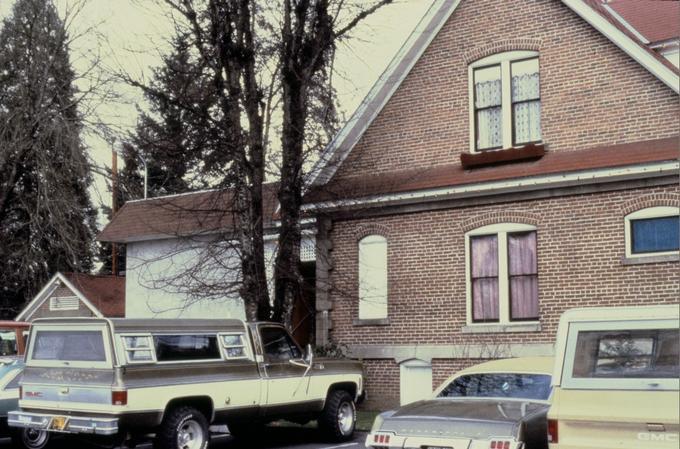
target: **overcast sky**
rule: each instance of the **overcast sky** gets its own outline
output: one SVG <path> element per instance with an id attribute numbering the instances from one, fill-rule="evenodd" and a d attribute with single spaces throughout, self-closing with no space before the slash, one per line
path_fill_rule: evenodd
<path id="1" fill-rule="evenodd" d="M 84 37 L 75 40 L 71 49 L 71 58 L 76 72 L 83 72 L 89 67 L 94 56 L 99 55 L 101 65 L 111 68 L 121 68 L 129 73 L 148 76 L 149 69 L 161 63 L 157 48 L 164 48 L 166 40 L 171 36 L 171 27 L 167 20 L 151 0 L 89 0 L 85 7 L 72 22 L 72 35 L 83 33 Z M 432 3 L 432 0 L 397 0 L 395 4 L 385 7 L 369 18 L 355 31 L 352 41 L 341 45 L 336 54 L 336 69 L 341 76 L 336 75 L 335 83 L 339 96 L 341 111 L 349 117 Z M 110 102 L 98 108 L 98 114 L 120 129 L 129 129 L 135 126 L 137 118 L 135 103 L 142 101 L 139 92 L 119 85 L 116 91 L 125 97 L 126 102 Z M 98 164 L 110 165 L 111 149 L 109 144 L 93 136 L 87 135 L 85 139 L 92 157 Z M 110 203 L 102 178 L 97 180 L 93 190 L 94 203 Z M 11 10 L 13 0 L 0 0 L 0 17 L 6 17 Z M 74 0 L 55 0 L 62 14 L 73 5 Z"/>

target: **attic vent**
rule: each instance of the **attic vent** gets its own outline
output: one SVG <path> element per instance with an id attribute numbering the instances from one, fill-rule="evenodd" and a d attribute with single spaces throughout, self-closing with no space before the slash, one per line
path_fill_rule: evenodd
<path id="1" fill-rule="evenodd" d="M 79 300 L 77 296 L 73 296 L 69 297 L 50 297 L 50 310 L 55 311 L 78 310 L 79 306 Z"/>

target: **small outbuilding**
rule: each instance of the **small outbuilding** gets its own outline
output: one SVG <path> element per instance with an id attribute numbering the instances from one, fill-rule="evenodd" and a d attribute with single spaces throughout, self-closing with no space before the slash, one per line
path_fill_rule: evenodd
<path id="1" fill-rule="evenodd" d="M 125 317 L 125 278 L 121 276 L 99 275 L 93 275 L 81 273 L 61 273 L 57 272 L 54 276 L 25 308 L 16 317 L 16 321 L 26 321 L 30 322 L 38 318 L 59 317 Z"/>

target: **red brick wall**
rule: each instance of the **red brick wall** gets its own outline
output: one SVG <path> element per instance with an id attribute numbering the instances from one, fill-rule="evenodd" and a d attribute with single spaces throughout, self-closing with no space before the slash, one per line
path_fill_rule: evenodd
<path id="1" fill-rule="evenodd" d="M 400 367 L 392 360 L 380 360 L 372 359 L 370 360 L 364 360 L 364 372 L 366 380 L 365 388 L 367 395 L 365 402 L 362 404 L 362 408 L 369 410 L 383 410 L 399 404 L 400 393 L 399 389 Z"/>
<path id="2" fill-rule="evenodd" d="M 637 206 L 678 204 L 680 188 L 674 186 L 649 189 L 602 193 L 493 205 L 335 222 L 331 235 L 333 241 L 331 283 L 334 306 L 331 316 L 333 324 L 332 336 L 334 341 L 345 344 L 451 344 L 469 342 L 472 336 L 459 334 L 466 321 L 464 235 L 466 231 L 483 225 L 511 221 L 532 224 L 537 227 L 540 312 L 543 331 L 539 333 L 503 334 L 503 342 L 553 341 L 560 314 L 568 308 L 586 305 L 631 305 L 647 303 L 674 303 L 680 296 L 680 272 L 677 261 L 636 265 L 623 265 L 624 249 L 624 215 L 628 213 L 631 202 Z M 358 235 L 376 223 L 388 239 L 388 311 L 391 324 L 387 326 L 354 326 L 351 321 L 358 317 Z M 495 335 L 478 337 L 482 342 L 499 336 Z"/>
<path id="3" fill-rule="evenodd" d="M 680 273 L 678 261 L 624 266 L 624 216 L 634 210 L 657 205 L 677 205 L 680 200 L 680 187 L 672 186 L 562 197 L 503 204 L 414 213 L 376 218 L 335 221 L 331 236 L 333 243 L 331 281 L 333 305 L 331 339 L 342 344 L 437 344 L 441 345 L 485 343 L 492 345 L 511 343 L 553 343 L 560 315 L 565 309 L 582 306 L 677 303 L 680 293 Z M 480 226 L 508 221 L 532 224 L 537 227 L 540 316 L 541 332 L 472 335 L 460 333 L 466 322 L 466 302 L 464 232 Z M 358 317 L 358 239 L 373 228 L 388 238 L 388 309 L 390 324 L 386 326 L 356 326 L 351 322 Z M 399 369 L 395 361 L 371 361 L 367 365 L 369 397 L 385 406 L 393 405 L 399 389 Z M 478 361 L 434 360 L 433 378 L 435 385 L 455 370 Z"/>
<path id="4" fill-rule="evenodd" d="M 667 137 L 678 134 L 678 99 L 676 94 L 558 0 L 463 0 L 457 9 L 339 170 L 337 177 L 366 175 L 408 168 L 422 168 L 434 165 L 459 162 L 459 153 L 469 151 L 468 63 L 498 51 L 528 49 L 539 50 L 542 106 L 542 134 L 549 151 L 568 151 L 606 145 Z"/>

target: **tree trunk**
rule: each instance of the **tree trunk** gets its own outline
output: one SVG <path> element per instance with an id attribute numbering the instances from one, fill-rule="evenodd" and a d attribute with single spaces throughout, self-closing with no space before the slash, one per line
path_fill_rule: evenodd
<path id="1" fill-rule="evenodd" d="M 302 293 L 302 277 L 300 271 L 300 248 L 301 244 L 300 211 L 302 203 L 302 173 L 304 134 L 306 112 L 305 88 L 295 72 L 289 66 L 283 69 L 283 99 L 284 116 L 282 132 L 282 145 L 284 149 L 282 156 L 281 183 L 278 197 L 280 204 L 281 223 L 275 269 L 275 299 L 274 318 L 291 329 L 292 309 Z"/>

